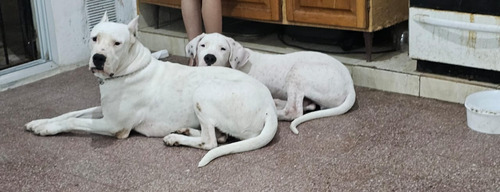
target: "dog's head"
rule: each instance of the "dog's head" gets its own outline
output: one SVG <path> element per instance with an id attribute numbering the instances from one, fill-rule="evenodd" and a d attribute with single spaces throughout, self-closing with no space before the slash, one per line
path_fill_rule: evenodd
<path id="1" fill-rule="evenodd" d="M 128 25 L 118 23 L 110 22 L 109 21 L 106 13 L 105 12 L 101 20 L 92 30 L 90 35 L 91 55 L 89 63 L 89 68 L 94 74 L 96 76 L 100 78 L 106 78 L 113 77 L 117 71 L 123 58 L 127 58 L 131 47 L 137 42 L 136 36 L 138 25 L 138 16 L 133 19 Z"/>
<path id="2" fill-rule="evenodd" d="M 241 67 L 246 64 L 249 58 L 250 54 L 244 47 L 233 39 L 225 36 L 218 33 L 211 33 L 209 34 L 202 34 L 193 39 L 187 44 L 186 48 L 186 52 L 188 56 L 196 60 L 197 66 L 222 66 L 231 67 L 235 69 L 239 69 Z"/>

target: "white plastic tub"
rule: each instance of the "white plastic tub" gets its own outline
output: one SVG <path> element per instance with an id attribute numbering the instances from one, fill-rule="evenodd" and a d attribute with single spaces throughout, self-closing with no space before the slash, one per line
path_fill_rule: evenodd
<path id="1" fill-rule="evenodd" d="M 476 131 L 489 134 L 500 134 L 500 90 L 490 90 L 488 91 L 483 91 L 474 93 L 468 96 L 465 101 L 465 106 L 467 110 L 467 123 L 468 127 Z"/>

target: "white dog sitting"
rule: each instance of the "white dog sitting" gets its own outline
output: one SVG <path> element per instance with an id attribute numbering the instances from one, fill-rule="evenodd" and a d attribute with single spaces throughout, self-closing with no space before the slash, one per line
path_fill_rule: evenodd
<path id="1" fill-rule="evenodd" d="M 290 127 L 294 133 L 298 133 L 296 126 L 301 123 L 313 119 L 343 114 L 346 112 L 354 105 L 356 96 L 352 79 L 349 71 L 343 64 L 334 58 L 318 52 L 298 52 L 287 54 L 267 54 L 259 53 L 243 47 L 232 39 L 217 33 L 210 34 L 202 34 L 190 41 L 186 47 L 186 53 L 193 58 L 197 58 L 196 61 L 199 66 L 224 66 L 233 68 L 244 72 L 264 83 L 271 92 L 275 99 L 287 100 L 284 108 L 278 110 L 278 118 L 281 120 L 293 120 Z M 308 113 L 303 116 L 303 111 L 304 99 L 309 100 L 320 106 L 321 110 Z"/>
<path id="2" fill-rule="evenodd" d="M 156 60 L 147 49 L 136 39 L 138 16 L 127 25 L 109 22 L 106 13 L 99 24 L 94 27 L 91 33 L 92 57 L 89 63 L 89 68 L 100 80 L 101 106 L 68 113 L 51 119 L 43 119 L 32 121 L 26 125 L 26 129 L 40 135 L 54 135 L 62 132 L 81 131 L 124 138 L 128 137 L 131 129 L 149 137 L 163 137 L 166 145 L 183 145 L 210 150 L 198 164 L 202 167 L 212 160 L 222 155 L 247 151 L 263 147 L 273 139 L 277 129 L 277 120 L 276 109 L 271 94 L 262 83 L 243 73 L 222 67 L 206 68 L 196 68 Z M 216 127 L 219 131 L 243 140 L 218 147 L 217 139 L 215 133 Z M 188 130 L 191 136 L 176 134 L 170 134 L 179 130 Z M 201 126 L 201 132 L 194 128 Z"/>

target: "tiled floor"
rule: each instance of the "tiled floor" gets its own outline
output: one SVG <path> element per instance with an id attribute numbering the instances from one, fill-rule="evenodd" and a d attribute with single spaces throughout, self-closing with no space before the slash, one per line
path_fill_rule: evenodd
<path id="1" fill-rule="evenodd" d="M 357 104 L 350 112 L 344 115 L 310 121 L 299 126 L 300 135 L 291 134 L 288 122 L 280 122 L 278 133 L 269 145 L 259 150 L 220 157 L 204 168 L 196 168 L 197 164 L 206 151 L 185 147 L 166 147 L 160 138 L 149 138 L 136 134 L 124 140 L 103 136 L 78 133 L 69 133 L 46 137 L 37 136 L 25 131 L 23 125 L 34 119 L 51 117 L 70 111 L 99 105 L 98 85 L 94 76 L 83 67 L 50 78 L 5 91 L 0 93 L 0 177 L 0 191 L 500 191 L 500 136 L 476 133 L 466 126 L 465 109 L 463 105 L 357 87 Z M 185 63 L 186 59 L 173 56 L 169 59 Z"/>

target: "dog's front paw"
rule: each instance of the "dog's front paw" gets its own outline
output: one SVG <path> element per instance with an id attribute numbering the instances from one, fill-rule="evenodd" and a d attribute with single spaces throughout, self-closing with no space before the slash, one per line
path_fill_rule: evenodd
<path id="1" fill-rule="evenodd" d="M 177 146 L 181 144 L 179 144 L 178 135 L 176 134 L 170 134 L 166 136 L 163 139 L 163 140 L 165 144 L 165 145 L 170 146 Z"/>
<path id="2" fill-rule="evenodd" d="M 33 132 L 35 134 L 42 136 L 54 135 L 60 133 L 62 129 L 62 127 L 57 123 L 44 123 L 36 126 L 32 126 L 29 130 Z"/>
<path id="3" fill-rule="evenodd" d="M 34 131 L 35 128 L 47 123 L 50 120 L 48 119 L 37 119 L 39 120 L 34 120 L 26 124 L 25 125 L 26 130 L 30 131 Z"/>

